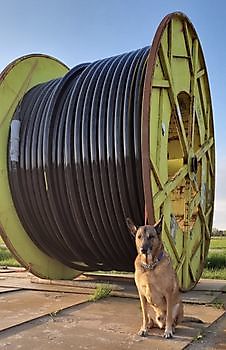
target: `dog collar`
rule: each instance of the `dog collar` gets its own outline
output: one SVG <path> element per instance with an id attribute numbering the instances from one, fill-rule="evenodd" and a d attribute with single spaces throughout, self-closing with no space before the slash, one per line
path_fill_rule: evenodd
<path id="1" fill-rule="evenodd" d="M 149 264 L 147 264 L 143 262 L 141 262 L 141 266 L 145 269 L 150 270 L 152 270 L 157 266 L 164 256 L 164 252 L 162 251 L 156 259 L 155 257 L 155 261 L 153 263 Z"/>

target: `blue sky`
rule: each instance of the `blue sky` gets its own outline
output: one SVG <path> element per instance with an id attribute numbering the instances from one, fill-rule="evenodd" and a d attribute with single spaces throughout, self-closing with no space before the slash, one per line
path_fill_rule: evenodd
<path id="1" fill-rule="evenodd" d="M 133 50 L 150 44 L 152 40 L 157 27 L 163 17 L 170 12 L 182 11 L 190 18 L 196 29 L 202 44 L 209 75 L 214 113 L 216 146 L 217 152 L 217 181 L 214 226 L 226 230 L 226 118 L 225 114 L 226 96 L 226 1 L 220 0 L 179 0 L 99 0 L 0 0 L 1 17 L 0 26 L 1 39 L 0 54 L 0 70 L 4 69 L 7 64 L 16 58 L 29 53 L 42 53 L 51 55 L 62 61 L 70 67 L 82 62 L 92 61 L 98 59 Z"/>

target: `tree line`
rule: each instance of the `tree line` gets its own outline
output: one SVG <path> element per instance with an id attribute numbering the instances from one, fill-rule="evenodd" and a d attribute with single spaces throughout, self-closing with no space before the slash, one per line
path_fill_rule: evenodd
<path id="1" fill-rule="evenodd" d="M 222 236 L 226 236 L 226 230 L 220 230 L 216 228 L 213 228 L 212 231 L 212 236 L 216 236 L 221 237 Z"/>

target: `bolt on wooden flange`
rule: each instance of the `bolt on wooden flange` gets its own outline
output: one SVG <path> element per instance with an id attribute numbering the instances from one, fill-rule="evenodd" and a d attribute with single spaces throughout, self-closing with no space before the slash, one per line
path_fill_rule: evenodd
<path id="1" fill-rule="evenodd" d="M 171 256 L 178 275 L 181 290 L 189 290 L 197 283 L 202 273 L 209 246 L 212 226 L 214 205 L 215 167 L 214 130 L 210 92 L 206 67 L 201 46 L 194 28 L 186 16 L 180 13 L 174 13 L 165 17 L 161 23 L 155 35 L 149 56 L 144 90 L 142 147 L 143 169 L 143 177 L 146 207 L 149 222 L 154 222 L 160 215 L 164 213 L 164 223 L 163 238 L 165 246 Z"/>
<path id="2" fill-rule="evenodd" d="M 44 55 L 27 55 L 16 60 L 7 66 L 0 76 L 0 150 L 0 191 L 1 195 L 0 202 L 0 232 L 6 244 L 21 264 L 34 274 L 42 278 L 59 279 L 70 279 L 82 273 L 69 268 L 56 260 L 49 257 L 34 245 L 25 231 L 18 217 L 14 206 L 12 200 L 7 171 L 7 150 L 11 119 L 15 109 L 21 99 L 29 89 L 36 85 L 65 75 L 68 70 L 66 66 L 59 61 L 51 57 Z"/>

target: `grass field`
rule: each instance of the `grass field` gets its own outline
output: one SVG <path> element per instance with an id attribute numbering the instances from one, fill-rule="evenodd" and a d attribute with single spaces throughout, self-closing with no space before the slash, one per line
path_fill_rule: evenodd
<path id="1" fill-rule="evenodd" d="M 205 268 L 202 275 L 202 278 L 218 279 L 226 279 L 226 237 L 215 237 L 211 239 L 210 248 L 206 263 Z M 16 261 L 8 250 L 4 245 L 0 237 L 0 266 L 20 266 L 18 262 Z"/>
<path id="2" fill-rule="evenodd" d="M 210 249 L 226 249 L 226 237 L 215 237 L 211 239 L 210 245 Z"/>
<path id="3" fill-rule="evenodd" d="M 0 242 L 0 266 L 20 266 L 20 264 L 14 259 L 12 255 L 6 247 Z"/>
<path id="4" fill-rule="evenodd" d="M 213 237 L 210 243 L 210 247 L 207 259 L 205 268 L 202 275 L 202 278 L 224 279 L 226 280 L 226 237 Z"/>

